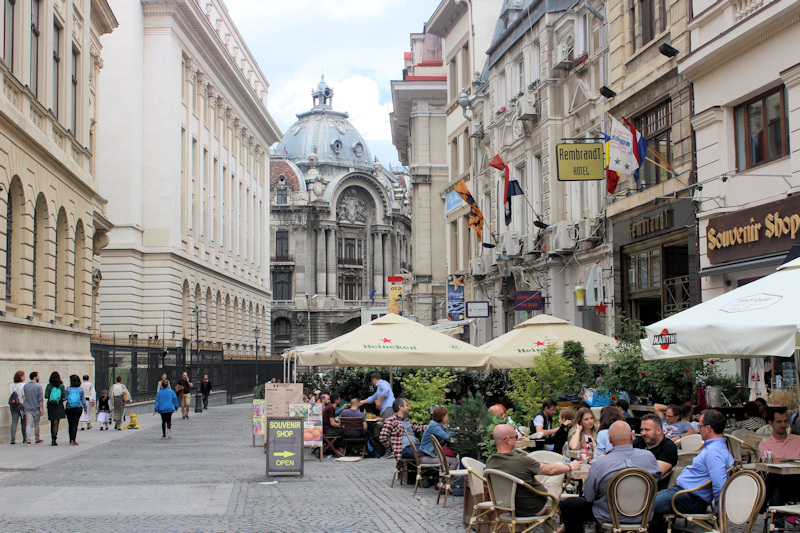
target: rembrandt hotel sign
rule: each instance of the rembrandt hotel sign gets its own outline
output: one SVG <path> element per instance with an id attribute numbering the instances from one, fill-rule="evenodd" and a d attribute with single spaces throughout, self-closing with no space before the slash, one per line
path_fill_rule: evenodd
<path id="1" fill-rule="evenodd" d="M 775 202 L 710 219 L 707 229 L 707 255 L 711 264 L 720 263 L 785 252 L 800 238 L 800 195 Z"/>
<path id="2" fill-rule="evenodd" d="M 561 143 L 556 146 L 558 181 L 579 181 L 600 180 L 604 179 L 604 156 L 602 143 Z"/>

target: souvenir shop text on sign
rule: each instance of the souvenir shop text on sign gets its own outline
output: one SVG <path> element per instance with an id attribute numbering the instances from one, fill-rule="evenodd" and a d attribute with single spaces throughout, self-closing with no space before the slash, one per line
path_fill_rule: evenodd
<path id="1" fill-rule="evenodd" d="M 706 231 L 706 246 L 709 262 L 715 264 L 780 253 L 789 249 L 800 237 L 800 194 L 785 199 L 710 219 Z"/>

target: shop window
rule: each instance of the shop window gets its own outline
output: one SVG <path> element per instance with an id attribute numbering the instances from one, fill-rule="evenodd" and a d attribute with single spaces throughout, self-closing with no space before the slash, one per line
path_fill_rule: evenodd
<path id="1" fill-rule="evenodd" d="M 628 292 L 633 292 L 660 288 L 661 282 L 661 264 L 660 249 L 651 249 L 627 255 L 626 259 L 627 267 L 627 288 Z"/>
<path id="2" fill-rule="evenodd" d="M 789 141 L 788 112 L 786 103 L 787 97 L 785 87 L 779 87 L 734 108 L 734 123 L 736 142 L 736 158 L 737 170 L 746 170 L 776 159 L 789 155 Z"/>
<path id="3" fill-rule="evenodd" d="M 649 148 L 659 154 L 659 156 L 671 166 L 673 164 L 671 140 L 672 117 L 671 100 L 667 100 L 634 120 L 635 127 L 649 141 Z M 653 155 L 648 153 L 648 159 L 644 163 L 640 172 L 639 187 L 649 187 L 660 183 L 669 179 L 669 174 L 663 166 L 656 165 L 653 161 L 658 160 Z"/>

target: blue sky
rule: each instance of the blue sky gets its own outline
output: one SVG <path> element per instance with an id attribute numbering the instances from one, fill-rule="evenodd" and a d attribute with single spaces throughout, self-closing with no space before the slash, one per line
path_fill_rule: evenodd
<path id="1" fill-rule="evenodd" d="M 334 0 L 330 1 L 294 0 L 224 0 L 233 20 L 270 84 L 268 110 L 284 133 L 295 121 L 295 114 L 310 109 L 312 102 L 310 94 L 319 81 L 321 73 L 334 91 L 333 109 L 349 112 L 352 123 L 365 138 L 373 155 L 378 157 L 384 165 L 399 165 L 396 149 L 392 145 L 388 114 L 391 108 L 391 80 L 402 79 L 403 53 L 410 51 L 410 33 L 420 33 L 441 0 Z"/>

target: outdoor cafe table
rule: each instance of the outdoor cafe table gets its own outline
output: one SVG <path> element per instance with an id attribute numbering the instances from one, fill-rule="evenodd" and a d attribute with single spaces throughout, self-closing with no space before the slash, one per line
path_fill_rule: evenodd
<path id="1" fill-rule="evenodd" d="M 754 464 L 755 471 L 783 475 L 796 475 L 800 474 L 800 463 L 793 462 L 763 463 L 759 462 Z"/>

